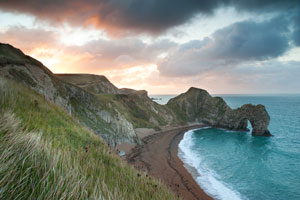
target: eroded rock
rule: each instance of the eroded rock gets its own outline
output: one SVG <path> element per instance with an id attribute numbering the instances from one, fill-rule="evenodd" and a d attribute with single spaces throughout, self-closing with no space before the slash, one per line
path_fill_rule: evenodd
<path id="1" fill-rule="evenodd" d="M 258 105 L 257 105 L 246 104 L 241 107 L 227 112 L 224 116 L 224 117 L 220 123 L 226 128 L 226 124 L 228 124 L 229 128 L 235 130 L 246 130 L 247 128 L 248 120 L 249 120 L 253 129 L 252 130 L 252 135 L 261 136 L 271 136 L 270 131 L 269 133 L 268 127 L 270 120 L 269 114 L 267 112 L 264 106 L 260 104 Z"/>
<path id="2" fill-rule="evenodd" d="M 239 130 L 244 131 L 248 130 L 247 127 L 248 119 L 253 127 L 252 135 L 261 136 L 271 136 L 268 127 L 270 120 L 270 118 L 264 106 L 262 105 L 256 105 L 246 104 L 239 108 L 235 109 L 231 109 L 221 97 L 212 97 L 207 91 L 200 89 L 191 87 L 187 92 L 180 95 L 170 100 L 167 104 L 177 115 L 182 122 L 195 123 L 200 123 L 207 124 L 213 127 L 229 129 L 230 130 Z"/>

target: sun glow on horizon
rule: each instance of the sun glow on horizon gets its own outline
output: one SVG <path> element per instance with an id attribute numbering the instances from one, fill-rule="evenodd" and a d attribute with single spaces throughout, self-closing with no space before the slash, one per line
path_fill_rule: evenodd
<path id="1" fill-rule="evenodd" d="M 142 90 L 140 89 L 145 89 L 146 84 L 147 86 L 146 79 L 153 73 L 158 72 L 156 64 L 147 64 L 149 65 L 145 65 L 133 66 L 129 68 L 118 70 L 109 70 L 103 71 L 103 75 L 107 76 L 114 83 L 120 88 L 132 88 Z"/>
<path id="2" fill-rule="evenodd" d="M 84 73 L 104 75 L 110 79 L 112 83 L 121 88 L 145 89 L 151 94 L 177 94 L 185 91 L 192 86 L 205 89 L 212 93 L 263 93 L 285 91 L 292 93 L 299 92 L 300 60 L 300 48 L 297 39 L 297 21 L 294 14 L 290 16 L 280 8 L 274 8 L 275 12 L 258 12 L 253 15 L 252 11 L 246 12 L 232 5 L 216 7 L 210 15 L 199 11 L 181 23 L 177 22 L 173 24 L 152 16 L 144 15 L 137 19 L 136 13 L 125 14 L 123 9 L 105 13 L 94 12 L 99 8 L 90 1 L 77 3 L 75 7 L 81 12 L 72 12 L 73 3 L 68 4 L 69 8 L 63 8 L 55 13 L 48 11 L 31 10 L 18 4 L 15 10 L 0 8 L 0 42 L 10 44 L 36 59 L 40 61 L 54 73 Z M 184 12 L 174 14 L 185 17 Z M 267 45 L 261 45 L 264 41 Z M 267 43 L 268 38 L 272 39 Z"/>

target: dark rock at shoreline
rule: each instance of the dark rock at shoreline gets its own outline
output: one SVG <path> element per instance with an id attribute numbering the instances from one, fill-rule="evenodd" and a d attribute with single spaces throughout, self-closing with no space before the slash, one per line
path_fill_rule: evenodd
<path id="1" fill-rule="evenodd" d="M 268 127 L 270 120 L 270 118 L 264 106 L 262 105 L 256 105 L 246 104 L 239 108 L 235 109 L 231 109 L 221 97 L 212 97 L 207 91 L 200 89 L 192 87 L 187 92 L 180 95 L 170 100 L 167 104 L 177 115 L 181 121 L 191 123 L 202 123 L 207 124 L 213 127 L 222 128 L 232 130 L 247 131 L 247 124 L 249 120 L 253 128 L 252 135 L 259 136 L 271 136 Z"/>

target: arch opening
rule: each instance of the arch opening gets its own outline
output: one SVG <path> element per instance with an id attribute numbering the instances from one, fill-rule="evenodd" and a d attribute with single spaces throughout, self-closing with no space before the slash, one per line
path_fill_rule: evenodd
<path id="1" fill-rule="evenodd" d="M 238 126 L 238 130 L 245 131 L 247 131 L 252 132 L 253 128 L 253 124 L 248 118 L 245 118 L 241 119 L 241 120 Z"/>

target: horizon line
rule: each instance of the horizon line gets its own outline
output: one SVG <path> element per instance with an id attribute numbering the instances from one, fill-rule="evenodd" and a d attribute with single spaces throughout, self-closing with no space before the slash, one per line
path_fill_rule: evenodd
<path id="1" fill-rule="evenodd" d="M 276 95 L 300 95 L 300 91 L 299 93 L 210 93 L 210 95 L 260 95 L 264 96 L 263 95 L 267 96 Z M 184 93 L 174 94 L 149 94 L 149 96 L 158 96 L 156 95 L 166 96 L 179 95 L 185 93 L 183 92 Z"/>

